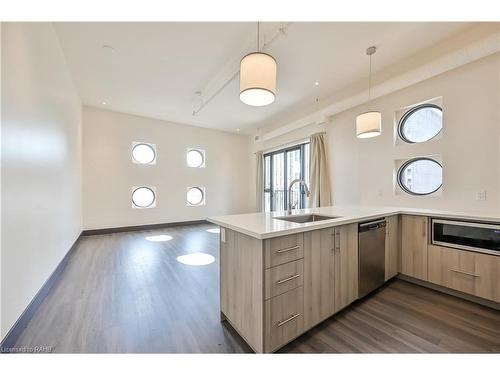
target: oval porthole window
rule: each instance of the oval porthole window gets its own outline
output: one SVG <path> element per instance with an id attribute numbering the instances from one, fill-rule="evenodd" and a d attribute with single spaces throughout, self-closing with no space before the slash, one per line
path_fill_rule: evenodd
<path id="1" fill-rule="evenodd" d="M 414 195 L 428 195 L 433 193 L 440 189 L 442 185 L 442 166 L 435 160 L 428 158 L 416 158 L 406 161 L 399 169 L 397 178 L 399 186 L 407 193 Z"/>
<path id="2" fill-rule="evenodd" d="M 134 189 L 132 193 L 132 202 L 134 207 L 139 208 L 146 208 L 154 206 L 155 202 L 155 193 L 153 189 L 148 187 L 139 187 Z"/>
<path id="3" fill-rule="evenodd" d="M 187 151 L 186 158 L 188 167 L 196 168 L 200 168 L 204 167 L 205 163 L 205 154 L 203 150 L 195 149 L 188 149 Z"/>
<path id="4" fill-rule="evenodd" d="M 156 154 L 154 146 L 150 144 L 144 143 L 136 143 L 133 147 L 132 152 L 133 162 L 140 164 L 153 164 L 156 158 Z"/>
<path id="5" fill-rule="evenodd" d="M 199 206 L 204 204 L 204 198 L 205 200 L 204 193 L 204 188 L 196 187 L 189 187 L 187 191 L 187 204 L 190 206 Z"/>
<path id="6" fill-rule="evenodd" d="M 439 106 L 432 104 L 424 104 L 411 109 L 404 114 L 398 124 L 398 132 L 401 139 L 408 143 L 420 143 L 425 142 L 437 136 L 442 131 L 442 110 Z"/>

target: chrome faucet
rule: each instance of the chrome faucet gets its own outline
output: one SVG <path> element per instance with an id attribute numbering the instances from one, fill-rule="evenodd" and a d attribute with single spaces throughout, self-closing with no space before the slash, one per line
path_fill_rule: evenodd
<path id="1" fill-rule="evenodd" d="M 308 197 L 310 196 L 310 192 L 308 187 L 306 183 L 303 179 L 294 179 L 290 184 L 288 190 L 288 214 L 290 215 L 292 212 L 292 188 L 295 183 L 300 183 L 300 185 L 304 186 L 306 192 L 306 196 Z"/>

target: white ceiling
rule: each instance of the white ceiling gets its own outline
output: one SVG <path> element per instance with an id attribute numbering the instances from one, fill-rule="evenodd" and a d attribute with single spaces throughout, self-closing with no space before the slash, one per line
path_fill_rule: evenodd
<path id="1" fill-rule="evenodd" d="M 238 76 L 224 87 L 195 117 L 192 113 L 202 103 L 195 93 L 201 90 L 205 96 L 218 89 L 237 71 L 240 58 L 255 47 L 256 25 L 251 23 L 56 23 L 55 28 L 59 37 L 77 88 L 84 104 L 164 120 L 230 131 L 238 129 L 246 133 L 276 122 L 298 108 L 314 108 L 316 98 L 325 98 L 367 76 L 368 62 L 365 51 L 368 46 L 375 45 L 378 49 L 373 59 L 374 72 L 388 67 L 469 27 L 470 23 L 294 23 L 286 27 L 286 35 L 279 36 L 266 51 L 274 56 L 278 63 L 278 93 L 275 103 L 266 107 L 249 107 L 239 101 L 239 81 Z M 266 23 L 261 26 L 262 41 L 267 40 L 284 24 Z M 114 48 L 103 48 L 105 44 Z"/>

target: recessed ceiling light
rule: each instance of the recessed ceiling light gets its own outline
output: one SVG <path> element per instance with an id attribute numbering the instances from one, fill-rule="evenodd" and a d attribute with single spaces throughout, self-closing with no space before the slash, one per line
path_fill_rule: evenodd
<path id="1" fill-rule="evenodd" d="M 237 128 L 236 131 L 239 132 L 240 132 L 240 128 Z"/>
<path id="2" fill-rule="evenodd" d="M 319 82 L 316 81 L 314 84 L 315 86 L 319 86 Z"/>
<path id="3" fill-rule="evenodd" d="M 105 105 L 108 103 L 104 101 L 103 100 L 102 104 Z"/>

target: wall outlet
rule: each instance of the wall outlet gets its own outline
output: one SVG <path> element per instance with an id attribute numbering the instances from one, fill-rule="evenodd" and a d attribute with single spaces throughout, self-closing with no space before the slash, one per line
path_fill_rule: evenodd
<path id="1" fill-rule="evenodd" d="M 476 194 L 476 200 L 479 201 L 486 201 L 487 199 L 487 191 L 485 190 L 481 190 L 483 191 L 477 191 Z"/>

